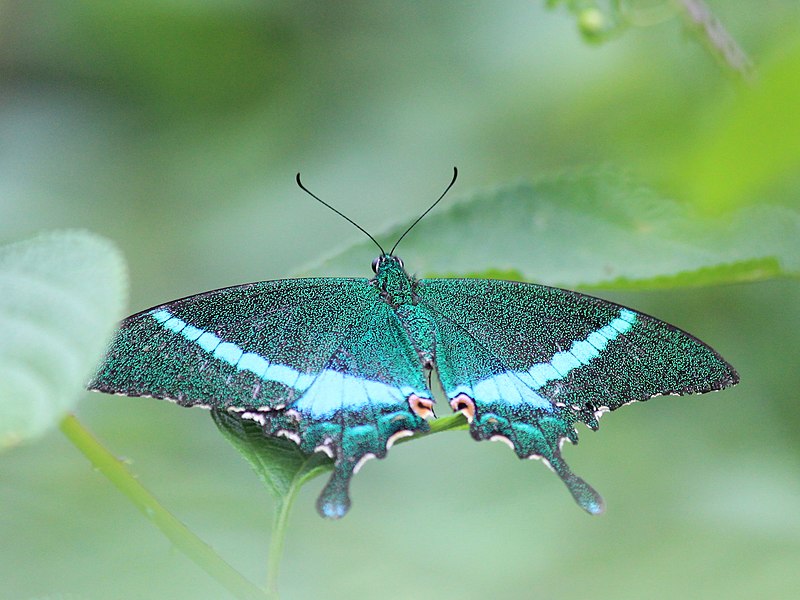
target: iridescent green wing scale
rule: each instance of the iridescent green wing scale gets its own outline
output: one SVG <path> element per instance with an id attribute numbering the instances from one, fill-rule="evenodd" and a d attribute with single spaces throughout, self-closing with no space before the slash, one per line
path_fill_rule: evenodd
<path id="1" fill-rule="evenodd" d="M 658 395 L 701 393 L 725 388 L 738 382 L 736 371 L 711 348 L 685 332 L 659 320 L 610 302 L 566 290 L 537 285 L 505 281 L 468 279 L 422 279 L 415 288 L 420 304 L 429 311 L 436 328 L 436 364 L 441 382 L 453 409 L 464 413 L 470 421 L 471 435 L 477 440 L 495 440 L 507 442 L 521 458 L 543 458 L 564 481 L 577 501 L 588 513 L 602 512 L 602 499 L 589 485 L 572 473 L 559 454 L 564 439 L 577 444 L 576 422 L 582 422 L 596 430 L 600 414 L 634 401 L 643 401 Z"/>
<path id="2" fill-rule="evenodd" d="M 103 392 L 170 399 L 182 405 L 232 411 L 261 425 L 267 435 L 281 435 L 293 440 L 306 452 L 323 451 L 334 459 L 335 469 L 319 500 L 318 508 L 325 517 L 341 518 L 350 506 L 348 490 L 350 478 L 364 460 L 373 457 L 383 458 L 394 439 L 429 429 L 424 419 L 431 399 L 419 358 L 394 310 L 381 300 L 375 286 L 366 279 L 317 278 L 260 282 L 208 292 L 174 301 L 134 315 L 123 322 L 89 388 Z"/>

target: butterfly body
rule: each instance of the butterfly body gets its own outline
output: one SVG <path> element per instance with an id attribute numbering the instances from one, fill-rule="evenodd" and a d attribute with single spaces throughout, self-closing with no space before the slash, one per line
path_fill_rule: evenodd
<path id="1" fill-rule="evenodd" d="M 334 471 L 319 500 L 318 508 L 325 517 L 339 518 L 349 510 L 349 480 L 367 458 L 383 458 L 391 444 L 400 437 L 427 431 L 434 403 L 425 375 L 435 368 L 451 408 L 466 415 L 474 439 L 507 442 L 520 458 L 541 458 L 562 478 L 579 504 L 591 514 L 602 511 L 602 500 L 591 487 L 571 472 L 559 453 L 564 440 L 577 443 L 576 422 L 582 422 L 596 430 L 601 412 L 657 395 L 699 393 L 731 386 L 739 380 L 735 370 L 710 348 L 679 329 L 636 311 L 590 296 L 534 284 L 480 279 L 415 279 L 407 274 L 400 259 L 384 252 L 373 264 L 374 279 L 318 278 L 260 282 L 199 294 L 156 307 L 125 319 L 89 387 L 104 392 L 171 399 L 183 405 L 231 411 L 261 424 L 266 435 L 290 438 L 305 452 L 324 452 L 334 459 Z"/>

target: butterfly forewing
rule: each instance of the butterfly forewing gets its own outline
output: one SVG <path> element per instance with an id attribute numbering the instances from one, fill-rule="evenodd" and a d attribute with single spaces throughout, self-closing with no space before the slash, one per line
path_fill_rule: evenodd
<path id="1" fill-rule="evenodd" d="M 277 407 L 291 400 L 296 391 L 292 385 L 301 372 L 312 373 L 319 369 L 327 350 L 331 352 L 345 324 L 336 319 L 325 319 L 323 327 L 311 333 L 298 325 L 312 313 L 327 314 L 338 293 L 346 293 L 346 284 L 327 292 L 320 292 L 320 280 L 284 280 L 243 285 L 187 297 L 145 311 L 124 320 L 93 383 L 95 389 L 131 395 L 145 395 L 175 400 L 184 405 L 203 405 L 219 408 Z M 313 343 L 322 352 L 308 352 Z M 274 368 L 264 377 L 269 366 Z"/>

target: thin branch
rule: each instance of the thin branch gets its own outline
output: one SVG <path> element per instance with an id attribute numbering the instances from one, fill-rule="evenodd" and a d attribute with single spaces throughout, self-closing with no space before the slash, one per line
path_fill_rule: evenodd
<path id="1" fill-rule="evenodd" d="M 703 0 L 675 0 L 677 5 L 690 25 L 704 33 L 704 40 L 711 50 L 724 64 L 737 73 L 746 81 L 751 82 L 755 79 L 755 69 L 751 60 Z"/>
<path id="2" fill-rule="evenodd" d="M 283 546 L 290 513 L 295 497 L 301 485 L 293 482 L 287 495 L 281 499 L 276 507 L 271 536 L 267 567 L 267 590 L 274 598 L 278 599 L 278 582 L 279 568 L 283 553 Z"/>
<path id="3" fill-rule="evenodd" d="M 105 448 L 77 419 L 74 415 L 68 415 L 60 422 L 60 429 L 69 440 L 87 457 L 94 467 L 104 475 L 182 552 L 219 583 L 235 597 L 241 600 L 266 600 L 273 598 L 252 583 L 223 559 L 211 548 L 161 505 L 159 501 L 132 475 L 125 465 Z"/>

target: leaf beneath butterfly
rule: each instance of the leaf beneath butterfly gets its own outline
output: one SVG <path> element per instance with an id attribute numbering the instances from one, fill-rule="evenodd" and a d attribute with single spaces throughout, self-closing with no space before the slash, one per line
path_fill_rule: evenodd
<path id="1" fill-rule="evenodd" d="M 225 437 L 234 447 L 251 465 L 267 487 L 279 501 L 290 495 L 291 491 L 317 476 L 333 468 L 333 461 L 323 453 L 304 454 L 295 443 L 287 439 L 265 436 L 262 427 L 254 421 L 242 419 L 235 415 L 224 411 L 212 411 L 212 418 Z"/>
<path id="2" fill-rule="evenodd" d="M 270 491 L 278 501 L 284 501 L 292 492 L 317 476 L 333 469 L 333 461 L 323 453 L 304 454 L 295 443 L 287 439 L 265 436 L 260 425 L 253 421 L 239 418 L 236 414 L 223 411 L 211 411 L 212 419 L 228 441 L 251 465 Z M 469 428 L 465 419 L 461 413 L 436 419 L 431 424 L 430 434 L 446 431 L 462 430 Z M 402 438 L 397 441 L 398 445 L 423 436 L 414 436 L 409 438 Z"/>
<path id="3" fill-rule="evenodd" d="M 800 275 L 800 213 L 787 207 L 772 205 L 745 206 L 721 216 L 704 216 L 687 204 L 663 196 L 619 174 L 605 170 L 542 179 L 533 184 L 514 184 L 441 205 L 415 227 L 397 251 L 409 269 L 419 276 L 497 276 L 571 288 L 644 289 L 706 285 Z M 368 240 L 346 248 L 304 269 L 304 273 L 334 275 L 361 275 L 376 250 Z M 392 244 L 412 221 L 413 217 L 383 231 L 377 237 Z"/>
<path id="4" fill-rule="evenodd" d="M 121 254 L 110 241 L 84 231 L 61 231 L 47 233 L 26 241 L 11 244 L 0 248 L 0 392 L 0 448 L 40 435 L 56 425 L 66 412 L 71 411 L 85 388 L 86 380 L 98 361 L 121 315 L 127 291 L 126 267 Z"/>

